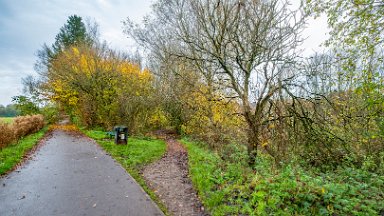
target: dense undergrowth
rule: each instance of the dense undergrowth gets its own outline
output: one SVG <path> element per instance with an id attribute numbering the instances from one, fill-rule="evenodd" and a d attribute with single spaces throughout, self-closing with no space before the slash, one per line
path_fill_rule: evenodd
<path id="1" fill-rule="evenodd" d="M 45 134 L 48 130 L 47 127 L 45 127 L 36 133 L 29 135 L 6 147 L 2 149 L 0 149 L 0 175 L 2 175 L 6 173 L 10 170 L 21 161 L 22 161 L 27 152 L 31 150 L 39 141 Z"/>
<path id="2" fill-rule="evenodd" d="M 288 164 L 282 164 L 277 168 L 270 156 L 260 153 L 253 171 L 247 164 L 247 153 L 240 147 L 232 150 L 232 154 L 227 155 L 225 160 L 218 154 L 199 146 L 199 144 L 183 138 L 182 142 L 186 145 L 189 155 L 189 162 L 191 179 L 200 196 L 205 207 L 214 215 L 378 215 L 384 213 L 384 176 L 351 166 L 340 167 L 333 171 L 321 172 L 311 168 Z"/>
<path id="3" fill-rule="evenodd" d="M 158 205 L 162 210 L 163 212 L 167 212 L 164 206 L 159 200 L 153 192 L 147 187 L 145 182 L 140 173 L 142 168 L 146 165 L 161 158 L 161 156 L 165 153 L 166 149 L 166 145 L 164 141 L 160 140 L 153 139 L 146 137 L 129 137 L 127 145 L 116 145 L 112 139 L 108 139 L 106 132 L 94 130 L 82 130 L 86 135 L 93 139 L 106 151 L 122 165 L 128 172 L 143 188 Z"/>

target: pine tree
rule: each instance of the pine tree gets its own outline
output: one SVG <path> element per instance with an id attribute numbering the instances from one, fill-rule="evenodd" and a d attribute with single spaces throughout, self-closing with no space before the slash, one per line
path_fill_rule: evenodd
<path id="1" fill-rule="evenodd" d="M 82 20 L 82 17 L 75 15 L 71 15 L 68 19 L 66 24 L 62 27 L 61 28 L 59 34 L 57 34 L 55 39 L 56 39 L 55 43 L 52 45 L 53 51 L 56 54 L 62 51 L 71 46 L 75 46 L 83 43 L 87 44 L 91 44 L 92 40 L 90 36 L 87 32 L 87 31 L 86 27 Z"/>

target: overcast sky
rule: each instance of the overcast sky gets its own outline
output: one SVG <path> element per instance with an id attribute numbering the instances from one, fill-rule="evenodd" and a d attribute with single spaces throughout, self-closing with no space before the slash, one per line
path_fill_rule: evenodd
<path id="1" fill-rule="evenodd" d="M 99 29 L 102 39 L 106 40 L 113 48 L 123 50 L 133 50 L 134 44 L 122 32 L 122 21 L 128 17 L 137 22 L 142 21 L 144 15 L 149 14 L 153 0 L 48 0 L 0 0 L 0 97 L 0 104 L 6 105 L 11 103 L 11 97 L 22 93 L 22 89 L 21 78 L 31 75 L 35 75 L 34 64 L 37 59 L 36 54 L 45 42 L 49 45 L 53 43 L 56 35 L 61 27 L 65 24 L 68 16 L 75 14 L 85 18 L 90 18 L 95 20 L 99 25 Z M 326 23 L 324 19 L 310 21 L 308 28 L 303 34 L 308 38 L 302 47 L 306 48 L 306 53 L 310 53 L 314 50 L 320 50 L 319 46 L 326 38 Z"/>

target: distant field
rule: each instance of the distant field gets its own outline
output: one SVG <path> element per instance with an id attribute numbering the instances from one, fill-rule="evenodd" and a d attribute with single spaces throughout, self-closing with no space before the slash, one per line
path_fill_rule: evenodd
<path id="1" fill-rule="evenodd" d="M 0 122 L 11 123 L 12 123 L 15 117 L 0 117 Z"/>

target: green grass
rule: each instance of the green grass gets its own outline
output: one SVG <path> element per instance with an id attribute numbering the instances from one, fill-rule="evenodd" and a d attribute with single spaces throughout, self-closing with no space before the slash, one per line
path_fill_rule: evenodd
<path id="1" fill-rule="evenodd" d="M 114 144 L 113 139 L 107 139 L 106 132 L 93 130 L 83 130 L 84 133 L 91 138 L 97 141 L 98 144 L 114 158 L 125 168 L 128 172 L 142 187 L 158 205 L 162 211 L 166 213 L 166 209 L 156 196 L 153 191 L 148 188 L 145 182 L 140 173 L 141 169 L 146 165 L 159 159 L 160 159 L 166 150 L 166 146 L 165 141 L 148 138 L 142 138 L 128 137 L 128 145 L 118 145 Z"/>
<path id="2" fill-rule="evenodd" d="M 0 117 L 0 122 L 8 123 L 12 123 L 15 117 Z"/>
<path id="3" fill-rule="evenodd" d="M 379 215 L 384 209 L 384 176 L 351 167 L 341 167 L 333 172 L 321 173 L 305 169 L 288 164 L 276 169 L 271 158 L 259 152 L 256 168 L 252 171 L 244 162 L 246 161 L 245 152 L 239 149 L 233 153 L 234 158 L 224 161 L 215 153 L 201 147 L 196 143 L 183 138 L 182 142 L 188 148 L 190 172 L 192 181 L 204 205 L 212 215 L 334 215 Z"/>
<path id="4" fill-rule="evenodd" d="M 0 175 L 4 174 L 10 170 L 22 160 L 24 155 L 33 148 L 44 135 L 47 131 L 47 127 L 45 127 L 38 132 L 34 134 L 29 135 L 21 139 L 16 143 L 10 145 L 0 150 Z"/>
<path id="5" fill-rule="evenodd" d="M 192 142 L 185 138 L 181 141 L 186 147 L 188 152 L 189 166 L 190 177 L 195 188 L 198 192 L 200 198 L 203 204 L 208 210 L 212 215 L 224 215 L 234 213 L 237 211 L 237 206 L 232 206 L 226 205 L 226 198 L 227 192 L 220 187 L 222 181 L 224 176 L 221 167 L 222 162 L 220 158 L 217 154 L 198 146 L 200 145 L 198 143 Z"/>

